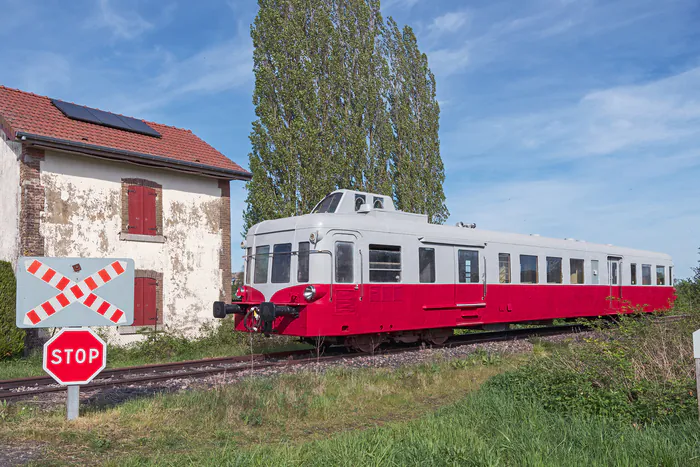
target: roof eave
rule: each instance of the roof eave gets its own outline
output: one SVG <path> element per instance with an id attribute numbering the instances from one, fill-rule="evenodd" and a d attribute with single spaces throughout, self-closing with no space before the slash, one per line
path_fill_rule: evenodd
<path id="1" fill-rule="evenodd" d="M 252 176 L 251 172 L 220 168 L 193 162 L 182 161 L 166 157 L 89 144 L 18 131 L 15 135 L 17 139 L 41 147 L 78 153 L 91 156 L 115 160 L 129 161 L 143 165 L 161 167 L 218 178 L 219 179 L 249 181 Z"/>

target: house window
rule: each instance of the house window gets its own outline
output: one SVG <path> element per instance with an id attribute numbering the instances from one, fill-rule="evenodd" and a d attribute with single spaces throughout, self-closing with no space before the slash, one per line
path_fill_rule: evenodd
<path id="1" fill-rule="evenodd" d="M 310 246 L 310 242 L 300 242 L 298 246 L 298 261 L 297 282 L 302 283 L 307 283 L 309 280 L 309 266 Z"/>
<path id="2" fill-rule="evenodd" d="M 268 274 L 269 262 L 269 253 L 270 249 L 269 244 L 265 246 L 260 246 L 256 247 L 255 264 L 254 283 L 266 283 Z"/>
<path id="3" fill-rule="evenodd" d="M 631 285 L 636 285 L 637 283 L 637 266 L 635 263 L 631 263 L 630 267 L 631 281 Z"/>
<path id="4" fill-rule="evenodd" d="M 642 267 L 642 285 L 651 285 L 651 265 L 647 264 L 643 264 Z"/>
<path id="5" fill-rule="evenodd" d="M 458 250 L 458 279 L 460 283 L 479 283 L 479 266 L 478 251 L 472 250 Z"/>
<path id="6" fill-rule="evenodd" d="M 292 243 L 286 243 L 284 244 L 278 244 L 274 245 L 273 250 L 271 281 L 273 283 L 288 283 L 290 279 L 291 255 Z"/>
<path id="7" fill-rule="evenodd" d="M 155 237 L 162 237 L 162 187 L 157 183 L 142 179 L 122 179 L 122 234 Z M 137 238 L 122 237 L 122 239 L 128 240 Z"/>
<path id="8" fill-rule="evenodd" d="M 657 285 L 665 285 L 665 267 L 663 266 L 657 265 L 656 269 Z"/>
<path id="9" fill-rule="evenodd" d="M 139 328 L 148 327 L 155 330 L 160 330 L 163 323 L 163 314 L 162 310 L 163 304 L 163 274 L 150 270 L 141 270 L 137 269 L 135 272 L 134 287 L 134 321 L 128 325 L 118 327 L 119 334 L 133 334 L 138 332 Z"/>
<path id="10" fill-rule="evenodd" d="M 525 255 L 520 255 L 520 262 L 521 268 L 520 283 L 538 283 L 538 273 L 537 256 Z"/>
<path id="11" fill-rule="evenodd" d="M 511 283 L 511 265 L 510 254 L 506 253 L 499 253 L 499 283 Z"/>
<path id="12" fill-rule="evenodd" d="M 556 257 L 546 257 L 547 269 L 547 283 L 557 283 L 561 284 L 563 281 L 562 258 Z"/>
<path id="13" fill-rule="evenodd" d="M 369 278 L 370 282 L 400 282 L 401 278 L 401 250 L 399 246 L 383 245 L 377 245 L 369 244 Z"/>
<path id="14" fill-rule="evenodd" d="M 354 276 L 354 267 L 353 254 L 354 244 L 351 242 L 344 242 L 340 241 L 336 243 L 335 256 L 335 263 L 336 283 L 352 283 Z"/>
<path id="15" fill-rule="evenodd" d="M 570 284 L 584 284 L 584 259 L 575 259 L 571 258 L 570 261 Z M 597 278 L 597 260 L 595 266 L 592 262 L 592 268 L 595 267 L 595 278 Z M 592 283 L 597 283 L 596 281 Z"/>
<path id="16" fill-rule="evenodd" d="M 419 281 L 422 283 L 435 283 L 435 248 L 419 248 Z"/>

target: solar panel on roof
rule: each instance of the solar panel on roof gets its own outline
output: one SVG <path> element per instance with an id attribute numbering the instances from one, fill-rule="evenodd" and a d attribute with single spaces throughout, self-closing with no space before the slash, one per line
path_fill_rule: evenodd
<path id="1" fill-rule="evenodd" d="M 100 110 L 74 104 L 54 99 L 50 100 L 63 114 L 72 119 L 137 133 L 157 137 L 161 137 L 161 135 L 147 124 L 141 120 L 129 117 L 122 116 Z"/>

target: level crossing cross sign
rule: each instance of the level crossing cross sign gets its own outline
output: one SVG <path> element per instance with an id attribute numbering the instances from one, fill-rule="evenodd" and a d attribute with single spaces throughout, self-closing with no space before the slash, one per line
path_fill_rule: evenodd
<path id="1" fill-rule="evenodd" d="M 16 325 L 21 328 L 128 325 L 133 322 L 134 290 L 134 262 L 130 259 L 21 257 L 18 262 L 17 271 L 17 294 Z"/>

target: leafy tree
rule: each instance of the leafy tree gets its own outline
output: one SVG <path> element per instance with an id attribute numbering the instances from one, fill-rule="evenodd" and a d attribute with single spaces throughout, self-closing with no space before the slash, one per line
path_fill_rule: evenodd
<path id="1" fill-rule="evenodd" d="M 13 270 L 11 264 L 4 261 L 0 261 L 0 360 L 19 354 L 24 349 L 24 343 L 25 331 L 16 327 L 15 318 L 16 282 Z"/>
<path id="2" fill-rule="evenodd" d="M 259 11 L 251 28 L 254 50 L 255 87 L 253 97 L 257 117 L 250 136 L 251 143 L 250 166 L 253 177 L 248 184 L 248 206 L 244 216 L 246 228 L 263 220 L 306 213 L 325 195 L 339 187 L 391 194 L 400 209 L 427 214 L 432 222 L 443 222 L 448 215 L 443 191 L 444 171 L 439 151 L 438 127 L 439 109 L 435 96 L 435 80 L 410 28 L 401 33 L 392 18 L 385 25 L 378 0 L 259 0 Z"/>

